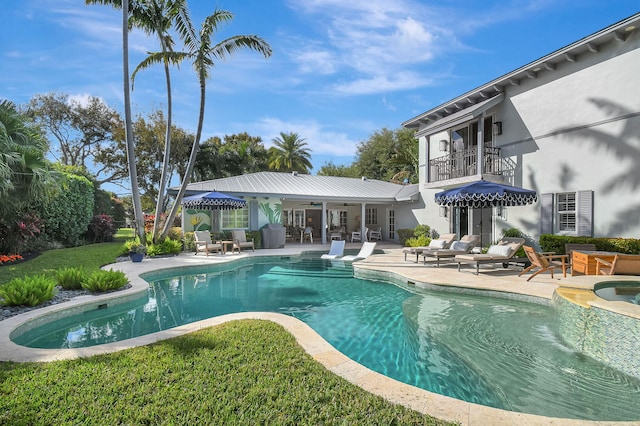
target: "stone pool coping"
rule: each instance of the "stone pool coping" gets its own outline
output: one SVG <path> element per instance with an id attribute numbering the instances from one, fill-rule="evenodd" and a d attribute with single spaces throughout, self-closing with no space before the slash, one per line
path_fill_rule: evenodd
<path id="1" fill-rule="evenodd" d="M 357 363 L 338 351 L 306 324 L 295 318 L 278 313 L 255 312 L 224 315 L 129 340 L 86 348 L 70 349 L 38 349 L 22 347 L 10 341 L 10 333 L 22 324 L 46 315 L 89 304 L 97 305 L 125 297 L 134 297 L 147 291 L 148 283 L 139 276 L 144 273 L 167 268 L 225 263 L 252 256 L 279 255 L 296 255 L 309 247 L 266 250 L 205 257 L 186 254 L 171 258 L 147 259 L 141 263 L 123 262 L 105 266 L 126 272 L 132 283 L 131 288 L 118 292 L 97 296 L 81 296 L 67 302 L 35 310 L 0 321 L 0 361 L 41 362 L 92 356 L 149 344 L 234 320 L 247 319 L 269 320 L 279 324 L 292 334 L 305 351 L 329 370 L 362 388 L 389 401 L 441 419 L 458 422 L 465 426 L 487 425 L 558 425 L 562 426 L 585 425 L 638 425 L 638 422 L 609 422 L 556 418 L 507 411 L 466 402 L 434 393 L 402 383 L 375 372 Z M 513 297 L 521 296 L 548 303 L 555 289 L 561 286 L 580 289 L 592 289 L 595 283 L 605 281 L 604 277 L 562 277 L 561 273 L 552 280 L 549 274 L 539 275 L 528 282 L 511 269 L 484 267 L 480 275 L 475 275 L 471 268 L 457 272 L 457 263 L 438 267 L 405 261 L 400 247 L 385 249 L 385 254 L 372 256 L 355 264 L 356 275 L 368 275 L 373 271 L 382 272 L 385 279 L 404 280 L 420 287 L 432 284 L 501 293 Z M 640 318 L 640 309 L 630 311 L 636 318 Z M 312 249 L 325 251 L 329 248 L 322 247 Z M 602 301 L 593 303 L 622 303 Z"/>

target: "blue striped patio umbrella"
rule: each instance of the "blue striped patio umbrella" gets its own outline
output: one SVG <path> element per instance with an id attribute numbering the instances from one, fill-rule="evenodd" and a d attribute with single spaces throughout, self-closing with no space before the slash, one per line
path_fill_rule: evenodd
<path id="1" fill-rule="evenodd" d="M 513 186 L 481 180 L 466 185 L 439 192 L 435 194 L 435 202 L 440 205 L 454 207 L 469 207 L 473 208 L 518 206 L 535 203 L 537 200 L 537 195 L 536 191 Z"/>
<path id="2" fill-rule="evenodd" d="M 212 192 L 202 193 L 183 198 L 182 203 L 183 207 L 192 209 L 211 210 L 226 210 L 242 208 L 246 206 L 246 201 L 240 198 L 235 197 L 215 191 Z"/>

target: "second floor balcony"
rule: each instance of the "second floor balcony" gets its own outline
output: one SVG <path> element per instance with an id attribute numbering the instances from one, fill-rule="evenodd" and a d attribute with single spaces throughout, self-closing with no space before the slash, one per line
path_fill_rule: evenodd
<path id="1" fill-rule="evenodd" d="M 444 181 L 472 176 L 487 174 L 503 175 L 509 169 L 507 160 L 500 156 L 500 148 L 485 146 L 481 156 L 478 156 L 478 147 L 472 147 L 468 149 L 447 154 L 440 157 L 429 160 L 427 183 Z M 477 168 L 480 160 L 481 169 Z"/>

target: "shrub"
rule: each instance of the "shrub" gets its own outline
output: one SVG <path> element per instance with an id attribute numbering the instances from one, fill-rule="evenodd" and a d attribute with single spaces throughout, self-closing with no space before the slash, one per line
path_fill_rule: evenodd
<path id="1" fill-rule="evenodd" d="M 195 251 L 194 233 L 192 232 L 188 232 L 184 234 L 184 250 L 187 251 Z"/>
<path id="2" fill-rule="evenodd" d="M 83 288 L 93 292 L 101 292 L 118 289 L 123 287 L 129 283 L 129 281 L 126 276 L 122 271 L 114 271 L 111 269 L 107 271 L 103 270 L 97 271 L 85 277 L 81 284 Z"/>
<path id="3" fill-rule="evenodd" d="M 111 216 L 105 214 L 101 214 L 93 217 L 89 225 L 87 233 L 87 239 L 92 242 L 96 243 L 101 242 L 109 242 L 113 240 L 113 236 L 117 231 Z"/>
<path id="4" fill-rule="evenodd" d="M 65 267 L 67 268 L 60 269 L 56 271 L 56 278 L 57 284 L 64 289 L 68 290 L 81 289 L 82 287 L 81 283 L 85 278 L 85 274 L 83 269 L 81 268 Z"/>
<path id="5" fill-rule="evenodd" d="M 183 238 L 182 229 L 181 227 L 171 227 L 167 236 L 167 237 L 175 241 L 182 241 Z"/>
<path id="6" fill-rule="evenodd" d="M 428 246 L 432 239 L 427 236 L 423 235 L 422 235 L 418 237 L 413 237 L 406 240 L 404 245 L 410 247 L 415 247 Z"/>
<path id="7" fill-rule="evenodd" d="M 595 244 L 597 250 L 604 251 L 610 251 L 631 254 L 640 254 L 640 239 L 606 238 L 599 238 L 555 235 L 549 234 L 542 234 L 539 240 L 540 246 L 543 251 L 555 252 L 557 254 L 565 254 L 564 249 L 565 244 Z"/>
<path id="8" fill-rule="evenodd" d="M 32 212 L 22 214 L 16 219 L 7 220 L 0 218 L 0 253 L 20 253 L 34 248 L 34 242 L 41 233 L 44 226 L 42 221 L 38 215 Z"/>
<path id="9" fill-rule="evenodd" d="M 182 245 L 181 241 L 173 240 L 169 238 L 165 238 L 161 243 L 155 244 L 150 244 L 148 248 L 148 255 L 153 256 L 173 254 L 173 255 L 178 254 L 182 251 Z"/>
<path id="10" fill-rule="evenodd" d="M 121 255 L 127 255 L 130 253 L 147 253 L 147 247 L 139 242 L 141 241 L 136 237 L 135 239 L 127 240 L 123 245 L 121 251 Z"/>
<path id="11" fill-rule="evenodd" d="M 9 306 L 35 306 L 51 299 L 55 296 L 56 292 L 55 288 L 56 282 L 52 279 L 47 277 L 43 274 L 35 275 L 16 278 L 1 286 L 0 287 L 0 301 L 2 305 Z"/>
<path id="12" fill-rule="evenodd" d="M 427 238 L 431 237 L 431 229 L 429 225 L 418 225 L 413 231 L 413 236 L 416 237 L 427 237 Z"/>
<path id="13" fill-rule="evenodd" d="M 398 229 L 397 232 L 400 244 L 404 246 L 406 243 L 407 239 L 414 237 L 414 233 L 413 229 Z"/>

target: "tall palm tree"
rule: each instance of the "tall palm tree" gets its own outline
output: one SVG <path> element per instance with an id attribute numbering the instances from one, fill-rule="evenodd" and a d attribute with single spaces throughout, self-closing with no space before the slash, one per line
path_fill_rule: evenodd
<path id="1" fill-rule="evenodd" d="M 297 133 L 287 133 L 281 132 L 279 137 L 273 139 L 274 146 L 270 148 L 270 160 L 269 167 L 277 171 L 287 171 L 285 172 L 298 171 L 304 173 L 308 173 L 313 168 L 310 161 L 311 155 L 311 150 L 307 148 L 308 144 L 301 139 Z"/>
<path id="2" fill-rule="evenodd" d="M 142 2 L 132 14 L 133 23 L 149 34 L 155 34 L 158 38 L 160 43 L 167 89 L 167 116 L 163 164 L 156 203 L 156 213 L 152 236 L 153 241 L 157 242 L 161 218 L 161 214 L 164 210 L 165 190 L 170 174 L 169 168 L 171 156 L 172 98 L 170 72 L 169 67 L 171 58 L 164 53 L 173 51 L 174 42 L 169 32 L 172 26 L 173 17 L 182 10 L 186 10 L 186 2 L 182 0 L 151 0 L 153 1 Z M 142 61 L 134 70 L 131 77 L 133 83 L 138 72 L 154 63 L 152 56 Z"/>
<path id="3" fill-rule="evenodd" d="M 128 41 L 129 21 L 129 0 L 86 0 L 86 4 L 110 4 L 116 7 L 122 7 L 123 54 L 123 86 L 124 98 L 125 120 L 125 128 L 128 168 L 130 178 L 135 221 L 137 234 L 143 244 L 146 242 L 146 238 L 144 226 L 144 214 L 142 208 L 138 183 L 136 165 L 135 151 L 130 98 L 129 73 Z M 138 3 L 134 3 L 134 10 L 136 5 Z"/>
<path id="4" fill-rule="evenodd" d="M 213 38 L 220 25 L 232 20 L 233 16 L 229 11 L 215 10 L 213 14 L 206 17 L 199 32 L 194 28 L 187 9 L 181 9 L 174 17 L 175 26 L 185 47 L 185 52 L 159 52 L 156 56 L 150 55 L 147 59 L 150 63 L 154 62 L 159 63 L 168 60 L 173 63 L 178 63 L 185 59 L 191 59 L 200 84 L 200 103 L 198 125 L 186 171 L 175 201 L 165 223 L 163 231 L 160 238 L 164 238 L 168 233 L 179 208 L 187 186 L 190 181 L 195 163 L 201 137 L 204 119 L 206 92 L 206 82 L 210 75 L 210 70 L 218 60 L 226 59 L 230 55 L 243 48 L 254 50 L 268 58 L 272 52 L 270 45 L 260 37 L 252 35 L 233 36 L 213 45 Z"/>

